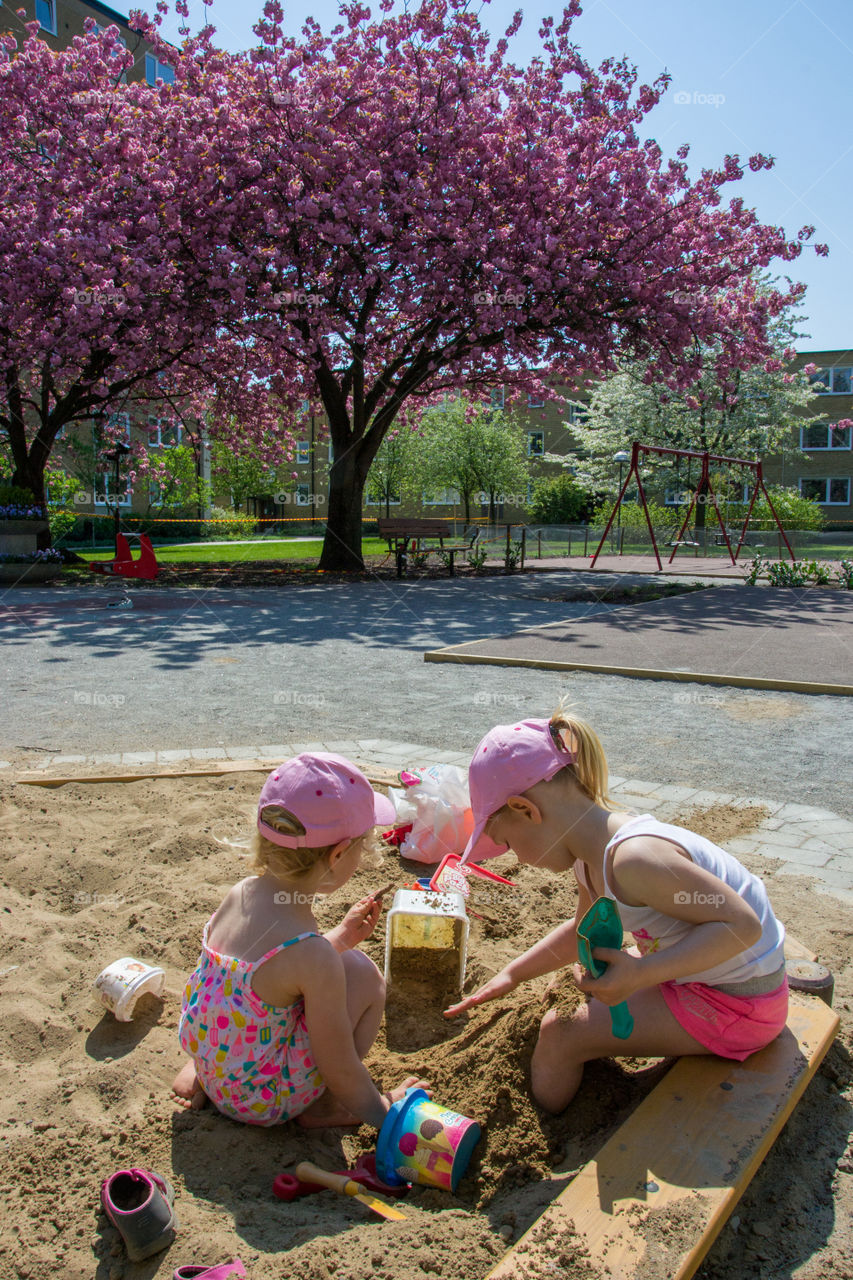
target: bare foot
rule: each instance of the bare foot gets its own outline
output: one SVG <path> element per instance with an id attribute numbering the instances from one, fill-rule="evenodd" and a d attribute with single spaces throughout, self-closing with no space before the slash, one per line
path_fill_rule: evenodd
<path id="1" fill-rule="evenodd" d="M 193 1110 L 201 1110 L 206 1104 L 208 1099 L 198 1079 L 193 1062 L 190 1058 L 180 1070 L 172 1085 L 172 1092 L 176 1100 L 183 1108 Z"/>
<path id="2" fill-rule="evenodd" d="M 339 1102 L 337 1098 L 327 1090 L 296 1118 L 296 1123 L 301 1127 L 308 1129 L 330 1127 L 358 1127 L 363 1122 Z"/>

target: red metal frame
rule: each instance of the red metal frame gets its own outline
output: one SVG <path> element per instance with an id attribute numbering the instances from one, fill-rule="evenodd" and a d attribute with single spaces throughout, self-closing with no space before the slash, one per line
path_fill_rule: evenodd
<path id="1" fill-rule="evenodd" d="M 672 563 L 701 491 L 710 492 L 715 499 L 711 504 L 716 515 L 732 564 L 736 564 L 748 527 L 754 505 L 759 492 L 763 493 L 792 561 L 796 559 L 764 483 L 762 463 L 703 451 L 684 450 L 660 446 L 648 446 L 635 441 L 632 446 L 631 464 L 599 544 L 592 558 L 590 568 L 594 567 L 631 480 L 635 476 L 659 571 L 662 566 L 639 470 L 639 453 L 700 459 L 701 465 L 700 476 L 668 562 Z M 710 462 L 743 466 L 753 473 L 755 480 L 748 509 L 740 532 L 737 549 L 733 552 L 726 528 L 720 514 L 710 476 Z"/>

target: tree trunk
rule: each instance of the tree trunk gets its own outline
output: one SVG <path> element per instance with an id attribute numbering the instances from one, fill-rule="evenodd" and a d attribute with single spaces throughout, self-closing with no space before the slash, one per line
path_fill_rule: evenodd
<path id="1" fill-rule="evenodd" d="M 318 568 L 325 571 L 363 571 L 364 567 L 361 548 L 363 492 L 367 471 L 360 458 L 362 451 L 358 444 L 339 450 L 336 443 L 336 457 L 329 476 L 329 501 L 326 534 Z"/>

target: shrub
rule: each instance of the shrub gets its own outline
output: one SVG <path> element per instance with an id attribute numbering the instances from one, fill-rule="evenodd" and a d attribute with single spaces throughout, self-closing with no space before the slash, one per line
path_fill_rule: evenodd
<path id="1" fill-rule="evenodd" d="M 566 474 L 537 481 L 534 486 L 532 499 L 529 505 L 528 521 L 533 524 L 554 525 L 586 522 L 591 517 L 595 504 L 594 496 L 572 477 Z"/>
<path id="2" fill-rule="evenodd" d="M 201 533 L 203 537 L 217 540 L 230 539 L 242 539 L 252 537 L 256 532 L 256 518 L 245 514 L 214 507 L 211 511 L 210 518 L 201 525 Z"/>
<path id="3" fill-rule="evenodd" d="M 804 497 L 795 489 L 778 486 L 769 486 L 768 491 L 772 502 L 783 528 L 814 531 L 823 529 L 825 521 L 824 515 L 819 505 L 810 499 Z M 754 505 L 750 521 L 750 528 L 758 530 L 771 530 L 777 527 L 765 498 L 761 494 Z M 731 518 L 733 522 L 738 522 L 738 511 L 742 522 L 746 512 L 746 508 L 740 506 L 732 508 Z"/>

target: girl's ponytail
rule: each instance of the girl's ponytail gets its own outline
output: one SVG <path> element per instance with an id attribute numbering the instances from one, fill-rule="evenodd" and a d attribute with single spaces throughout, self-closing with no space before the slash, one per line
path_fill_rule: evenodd
<path id="1" fill-rule="evenodd" d="M 550 727 L 552 734 L 560 736 L 567 748 L 575 754 L 575 762 L 566 768 L 586 796 L 596 804 L 615 811 L 618 807 L 608 796 L 608 766 L 601 742 L 592 727 L 571 712 L 568 699 L 564 697 L 550 719 Z"/>

